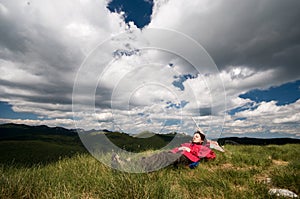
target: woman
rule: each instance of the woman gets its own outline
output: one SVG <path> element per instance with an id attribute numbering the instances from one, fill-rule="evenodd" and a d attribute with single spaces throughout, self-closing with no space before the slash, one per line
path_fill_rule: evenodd
<path id="1" fill-rule="evenodd" d="M 186 143 L 181 144 L 180 147 L 175 148 L 169 151 L 165 151 L 152 155 L 148 157 L 142 157 L 141 159 L 133 161 L 129 160 L 121 160 L 117 154 L 114 154 L 112 158 L 112 166 L 115 168 L 119 166 L 125 165 L 123 164 L 129 163 L 129 165 L 133 165 L 145 171 L 154 171 L 165 167 L 172 164 L 177 168 L 178 164 L 191 165 L 194 163 L 198 163 L 201 159 L 211 160 L 216 158 L 215 154 L 209 147 L 209 142 L 206 141 L 205 135 L 200 129 L 193 134 L 192 142 Z"/>
<path id="2" fill-rule="evenodd" d="M 189 164 L 200 161 L 200 159 L 204 159 L 208 160 L 211 159 L 215 159 L 216 157 L 215 153 L 209 148 L 209 142 L 208 145 L 205 136 L 205 134 L 198 130 L 194 134 L 191 143 L 185 143 L 181 144 L 181 146 L 170 151 L 173 153 L 178 153 L 182 154 L 180 158 L 176 163 L 182 163 Z"/>
<path id="3" fill-rule="evenodd" d="M 205 144 L 206 142 L 205 134 L 198 130 L 193 134 L 192 142 L 188 143 L 184 143 L 180 145 L 180 147 L 175 148 L 169 151 L 164 151 L 153 155 L 148 157 L 144 157 L 134 163 L 134 165 L 139 165 L 145 172 L 154 171 L 172 164 L 176 167 L 180 164 L 189 165 L 193 163 L 198 163 L 202 159 L 215 159 L 216 157 L 215 153 L 208 147 L 210 145 Z"/>

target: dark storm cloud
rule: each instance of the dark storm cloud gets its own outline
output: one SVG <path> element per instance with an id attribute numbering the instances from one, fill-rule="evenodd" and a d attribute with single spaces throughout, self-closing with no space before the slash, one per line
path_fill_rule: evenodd
<path id="1" fill-rule="evenodd" d="M 300 1 L 294 0 L 280 1 L 282 0 L 262 0 L 256 1 L 250 0 L 242 2 L 235 0 L 224 1 L 217 20 L 212 21 L 212 29 L 216 31 L 208 41 L 204 40 L 203 43 L 211 54 L 218 66 L 222 68 L 233 65 L 249 66 L 258 70 L 265 70 L 271 68 L 277 68 L 286 71 L 286 75 L 290 75 L 296 78 L 300 76 L 300 59 L 298 55 L 300 54 L 300 27 L 299 23 L 300 13 Z"/>
<path id="2" fill-rule="evenodd" d="M 190 36 L 200 43 L 208 52 L 221 70 L 227 69 L 231 66 L 243 66 L 252 68 L 255 71 L 264 71 L 270 69 L 274 69 L 283 74 L 279 78 L 285 79 L 284 81 L 291 79 L 296 79 L 300 77 L 300 56 L 300 27 L 299 23 L 300 15 L 300 1 L 296 0 L 243 0 L 245 1 L 235 0 L 198 1 L 188 4 L 175 0 L 165 1 L 165 4 L 157 6 L 150 25 L 170 28 L 184 33 Z"/>
<path id="3" fill-rule="evenodd" d="M 4 69 L 4 73 L 0 81 L 0 86 L 5 89 L 0 89 L 1 99 L 7 101 L 16 100 L 33 103 L 41 104 L 55 104 L 70 105 L 72 102 L 72 91 L 74 78 L 76 73 L 76 69 L 80 66 L 84 56 L 78 47 L 78 42 L 74 42 L 63 34 L 63 28 L 52 26 L 52 18 L 44 19 L 34 18 L 28 7 L 20 2 L 15 2 L 5 1 L 5 4 L 0 4 L 0 47 L 0 60 L 6 60 L 1 62 L 0 68 Z M 41 8 L 42 10 L 46 11 L 46 8 Z M 19 70 L 23 73 L 18 74 Z M 44 110 L 48 108 L 45 105 Z M 37 14 L 39 10 L 35 10 Z"/>
<path id="4" fill-rule="evenodd" d="M 59 88 L 55 89 L 47 88 L 41 88 L 35 89 L 35 88 L 31 86 L 30 89 L 26 88 L 26 85 L 20 85 L 16 84 L 12 85 L 12 83 L 7 84 L 3 84 L 3 81 L 0 81 L 0 84 L 5 87 L 9 89 L 14 89 L 14 88 L 22 90 L 22 92 L 27 91 L 31 93 L 30 95 L 26 94 L 19 93 L 17 92 L 4 95 L 1 96 L 1 99 L 7 101 L 14 100 L 24 101 L 36 103 L 43 103 L 68 105 L 72 103 L 72 97 L 70 91 L 73 88 L 69 89 L 65 88 L 59 90 Z"/>

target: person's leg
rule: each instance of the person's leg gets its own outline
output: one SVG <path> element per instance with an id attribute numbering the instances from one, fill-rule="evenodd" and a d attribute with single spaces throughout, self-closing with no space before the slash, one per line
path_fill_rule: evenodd
<path id="1" fill-rule="evenodd" d="M 142 166 L 145 171 L 154 171 L 172 164 L 179 158 L 180 158 L 181 154 L 172 153 L 165 151 L 160 153 L 159 153 L 151 156 L 142 158 L 141 161 Z"/>
<path id="2" fill-rule="evenodd" d="M 173 166 L 176 168 L 178 168 L 179 165 L 188 165 L 193 162 L 186 157 L 187 156 L 182 155 L 174 162 Z"/>

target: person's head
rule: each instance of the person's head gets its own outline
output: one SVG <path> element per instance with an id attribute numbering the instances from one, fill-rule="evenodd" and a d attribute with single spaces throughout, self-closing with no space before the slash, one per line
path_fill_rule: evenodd
<path id="1" fill-rule="evenodd" d="M 200 131 L 196 131 L 193 136 L 192 141 L 192 142 L 197 143 L 198 143 L 202 144 L 205 140 L 205 134 Z"/>

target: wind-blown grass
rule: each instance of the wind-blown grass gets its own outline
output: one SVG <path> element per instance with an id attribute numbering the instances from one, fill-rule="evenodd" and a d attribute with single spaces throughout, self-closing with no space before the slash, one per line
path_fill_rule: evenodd
<path id="1" fill-rule="evenodd" d="M 50 162 L 47 164 L 37 164 L 29 166 L 20 165 L 16 162 L 10 163 L 1 163 L 0 170 L 1 175 L 0 180 L 0 198 L 175 198 L 275 198 L 275 196 L 268 195 L 269 188 L 287 188 L 299 195 L 300 163 L 300 145 L 294 145 L 290 144 L 279 146 L 272 145 L 268 146 L 237 146 L 225 145 L 226 153 L 221 153 L 217 152 L 217 159 L 213 161 L 201 162 L 196 169 L 190 169 L 183 166 L 177 169 L 170 167 L 165 168 L 155 172 L 148 173 L 134 174 L 117 171 L 101 163 L 87 153 L 81 153 L 68 157 L 62 158 L 54 162 Z M 267 178 L 271 178 L 271 182 L 267 183 Z"/>

